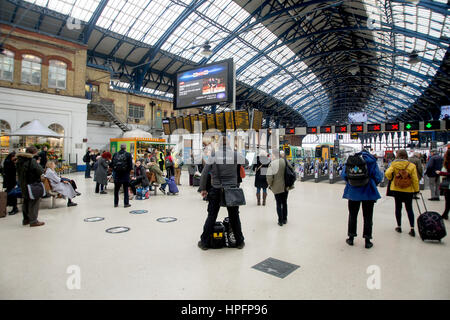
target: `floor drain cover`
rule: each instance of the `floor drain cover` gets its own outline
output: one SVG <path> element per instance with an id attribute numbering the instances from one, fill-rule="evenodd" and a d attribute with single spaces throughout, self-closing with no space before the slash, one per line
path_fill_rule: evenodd
<path id="1" fill-rule="evenodd" d="M 128 227 L 118 226 L 120 227 L 113 227 L 106 230 L 107 233 L 120 233 L 127 232 L 131 229 Z"/>
<path id="2" fill-rule="evenodd" d="M 148 213 L 148 210 L 134 210 L 129 212 L 132 214 L 143 214 Z"/>
<path id="3" fill-rule="evenodd" d="M 300 267 L 300 266 L 272 258 L 269 258 L 265 260 L 252 267 L 253 268 L 260 271 L 267 273 L 280 278 L 284 278 L 291 273 Z"/>
<path id="4" fill-rule="evenodd" d="M 102 221 L 105 219 L 102 217 L 92 217 L 84 219 L 85 222 L 95 222 Z"/>
<path id="5" fill-rule="evenodd" d="M 158 218 L 157 220 L 158 222 L 167 223 L 173 222 L 177 221 L 177 219 L 173 217 L 161 217 L 163 218 Z"/>

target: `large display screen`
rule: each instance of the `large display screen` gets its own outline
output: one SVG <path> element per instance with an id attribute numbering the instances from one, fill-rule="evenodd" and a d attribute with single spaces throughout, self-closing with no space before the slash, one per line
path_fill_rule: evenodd
<path id="1" fill-rule="evenodd" d="M 171 134 L 170 127 L 169 119 L 163 119 L 162 121 L 164 133 L 165 135 L 169 135 Z"/>
<path id="2" fill-rule="evenodd" d="M 360 123 L 367 122 L 368 118 L 366 113 L 364 112 L 353 112 L 348 114 L 348 119 L 349 123 Z"/>
<path id="3" fill-rule="evenodd" d="M 183 117 L 177 117 L 176 120 L 177 129 L 184 129 L 184 124 Z"/>
<path id="4" fill-rule="evenodd" d="M 184 127 L 188 132 L 192 133 L 193 131 L 191 125 L 190 117 L 188 116 L 184 117 L 183 116 Z"/>
<path id="5" fill-rule="evenodd" d="M 181 109 L 220 104 L 229 103 L 234 103 L 234 95 L 235 81 L 233 59 L 228 59 L 177 73 L 176 78 L 174 109 Z"/>
<path id="6" fill-rule="evenodd" d="M 208 129 L 216 129 L 215 118 L 215 114 L 207 114 L 207 121 Z"/>
<path id="7" fill-rule="evenodd" d="M 262 128 L 263 112 L 255 109 L 253 111 L 253 116 L 252 129 L 258 131 Z"/>
<path id="8" fill-rule="evenodd" d="M 172 134 L 176 129 L 176 119 L 172 117 L 172 118 L 169 119 L 170 130 Z"/>
<path id="9" fill-rule="evenodd" d="M 235 119 L 236 129 L 247 130 L 249 130 L 250 125 L 249 120 L 249 115 L 247 111 L 243 110 L 239 110 L 234 112 Z"/>
<path id="10" fill-rule="evenodd" d="M 225 132 L 225 117 L 223 112 L 220 112 L 215 114 L 216 118 L 216 126 L 219 131 L 224 132 Z"/>
<path id="11" fill-rule="evenodd" d="M 441 106 L 441 111 L 440 118 L 438 119 L 445 120 L 450 119 L 450 106 L 446 105 L 448 106 Z"/>

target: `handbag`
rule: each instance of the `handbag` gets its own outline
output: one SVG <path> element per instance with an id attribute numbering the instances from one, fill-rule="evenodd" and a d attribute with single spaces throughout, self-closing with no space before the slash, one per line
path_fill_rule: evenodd
<path id="1" fill-rule="evenodd" d="M 240 166 L 240 175 L 241 179 L 245 178 L 246 176 L 245 170 L 243 166 Z"/>
<path id="2" fill-rule="evenodd" d="M 222 185 L 222 191 L 221 206 L 226 207 L 232 207 L 246 205 L 245 196 L 243 190 L 239 187 L 223 187 L 223 185 L 220 177 L 221 175 L 220 170 L 218 165 L 216 163 L 216 167 L 218 172 L 220 184 Z"/>
<path id="3" fill-rule="evenodd" d="M 449 186 L 450 182 L 447 177 L 440 183 L 439 188 L 440 194 L 441 196 L 445 195 L 445 193 L 449 190 Z"/>
<path id="4" fill-rule="evenodd" d="M 41 182 L 35 182 L 37 183 L 29 184 L 27 185 L 28 193 L 30 199 L 32 200 L 36 200 L 40 198 L 45 197 L 47 193 L 46 192 L 44 184 Z"/>

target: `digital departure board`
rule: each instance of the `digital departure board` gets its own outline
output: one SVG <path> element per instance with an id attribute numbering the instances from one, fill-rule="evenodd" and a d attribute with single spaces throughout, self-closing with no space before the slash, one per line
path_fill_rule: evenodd
<path id="1" fill-rule="evenodd" d="M 381 124 L 367 124 L 367 131 L 370 132 L 381 132 Z"/>
<path id="2" fill-rule="evenodd" d="M 190 115 L 190 119 L 192 131 L 193 133 L 195 129 L 195 122 L 198 122 L 199 121 L 198 116 L 199 115 Z"/>
<path id="3" fill-rule="evenodd" d="M 216 120 L 216 126 L 219 131 L 224 132 L 225 132 L 225 120 L 224 113 L 222 112 L 215 114 Z"/>
<path id="4" fill-rule="evenodd" d="M 184 126 L 185 130 L 186 130 L 191 133 L 193 132 L 191 125 L 190 117 L 188 116 L 184 116 L 186 117 L 183 117 Z"/>
<path id="5" fill-rule="evenodd" d="M 163 119 L 162 121 L 164 133 L 165 135 L 169 135 L 171 134 L 170 127 L 170 123 L 169 119 Z"/>
<path id="6" fill-rule="evenodd" d="M 351 124 L 351 132 L 354 133 L 354 132 L 358 133 L 362 133 L 364 130 L 364 125 L 362 124 Z"/>
<path id="7" fill-rule="evenodd" d="M 404 125 L 404 130 L 407 131 L 418 131 L 419 129 L 419 122 L 405 122 Z"/>
<path id="8" fill-rule="evenodd" d="M 400 131 L 400 127 L 398 122 L 394 123 L 386 123 L 385 126 L 385 131 L 390 132 L 395 132 Z"/>
<path id="9" fill-rule="evenodd" d="M 317 131 L 317 127 L 307 127 L 307 134 L 315 134 L 319 133 Z"/>
<path id="10" fill-rule="evenodd" d="M 225 112 L 225 122 L 226 130 L 235 130 L 234 121 L 234 113 L 232 111 L 229 111 Z"/>
<path id="11" fill-rule="evenodd" d="M 172 117 L 172 118 L 169 119 L 170 131 L 172 134 L 176 129 L 176 119 Z"/>
<path id="12" fill-rule="evenodd" d="M 206 114 L 200 114 L 199 117 L 200 123 L 201 121 L 202 129 L 202 133 L 204 133 L 207 129 L 207 119 Z"/>
<path id="13" fill-rule="evenodd" d="M 249 115 L 247 111 L 243 110 L 237 110 L 239 111 L 234 111 L 234 113 L 236 129 L 247 130 L 249 130 L 250 126 L 249 119 Z"/>
<path id="14" fill-rule="evenodd" d="M 207 121 L 208 129 L 216 129 L 215 118 L 215 114 L 207 114 Z"/>
<path id="15" fill-rule="evenodd" d="M 332 133 L 332 127 L 330 126 L 321 126 L 320 129 L 320 133 Z"/>
<path id="16" fill-rule="evenodd" d="M 252 129 L 256 130 L 257 131 L 261 130 L 262 126 L 263 114 L 263 112 L 255 109 L 253 111 L 253 116 Z"/>
<path id="17" fill-rule="evenodd" d="M 177 129 L 184 129 L 184 124 L 183 117 L 177 117 L 176 120 Z"/>
<path id="18" fill-rule="evenodd" d="M 342 125 L 340 126 L 335 126 L 335 133 L 345 133 L 349 132 L 347 130 L 347 125 Z"/>

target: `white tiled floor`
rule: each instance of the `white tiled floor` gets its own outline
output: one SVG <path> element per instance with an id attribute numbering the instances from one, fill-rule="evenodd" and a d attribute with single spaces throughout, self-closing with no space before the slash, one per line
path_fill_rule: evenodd
<path id="1" fill-rule="evenodd" d="M 93 194 L 94 184 L 92 180 L 85 180 L 82 173 L 70 175 L 77 181 L 82 196 L 76 199 L 77 207 L 67 208 L 64 200 L 58 200 L 56 209 L 48 209 L 49 199 L 43 199 L 39 218 L 47 224 L 38 228 L 22 227 L 20 214 L 0 219 L 0 298 L 5 299 L 450 299 L 450 264 L 449 235 L 439 244 L 421 242 L 419 236 L 412 238 L 407 234 L 408 224 L 405 213 L 403 221 L 404 233 L 399 234 L 394 231 L 395 223 L 393 198 L 383 198 L 376 204 L 374 218 L 374 248 L 365 250 L 362 237 L 357 238 L 354 248 L 345 243 L 347 228 L 347 202 L 341 199 L 344 185 L 340 183 L 332 185 L 327 183 L 297 182 L 295 190 L 290 193 L 288 224 L 282 227 L 277 226 L 274 197 L 270 193 L 267 207 L 256 206 L 252 177 L 246 177 L 244 184 L 248 205 L 241 209 L 241 218 L 246 244 L 245 249 L 200 250 L 197 245 L 206 214 L 206 206 L 195 189 L 187 186 L 186 172 L 184 172 L 179 196 L 165 196 L 160 194 L 145 201 L 133 200 L 130 208 L 124 209 L 122 199 L 119 208 L 113 208 L 112 190 L 106 195 Z M 282 279 L 251 269 L 254 265 L 270 257 L 299 265 L 299 269 Z M 69 275 L 66 271 L 70 265 L 79 265 L 81 272 L 81 290 L 68 290 L 66 283 Z M 367 268 L 372 265 L 380 266 L 381 274 L 381 290 L 367 289 Z M 131 231 L 120 234 L 109 234 L 104 231 L 112 226 L 129 226 Z M 444 200 L 437 202 L 427 202 L 428 210 L 443 211 Z M 171 215 L 179 220 L 173 223 L 159 223 L 155 219 Z M 106 217 L 103 222 L 87 223 L 83 219 L 94 216 Z M 134 216 L 128 212 L 134 209 L 147 209 L 150 213 Z M 362 230 L 362 217 L 359 218 L 358 233 Z M 227 211 L 222 209 L 218 217 L 223 218 Z M 425 197 L 429 198 L 429 191 L 425 191 Z"/>

